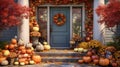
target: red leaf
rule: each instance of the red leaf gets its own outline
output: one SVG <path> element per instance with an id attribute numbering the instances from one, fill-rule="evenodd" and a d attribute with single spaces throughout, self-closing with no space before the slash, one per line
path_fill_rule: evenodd
<path id="1" fill-rule="evenodd" d="M 29 15 L 30 8 L 29 10 L 29 8 L 25 6 L 21 6 L 21 5 L 14 2 L 14 0 L 0 0 L 0 31 L 1 29 L 2 31 L 2 26 L 6 26 L 4 27 L 3 28 L 9 28 L 9 27 L 18 25 L 20 23 L 20 19 L 17 18 L 22 18 L 22 16 L 20 15 L 25 14 L 27 15 L 24 17 L 28 17 Z"/>
<path id="2" fill-rule="evenodd" d="M 105 23 L 107 27 L 113 27 L 118 24 L 120 24 L 120 1 L 118 0 L 111 0 L 105 5 L 101 5 L 97 7 L 96 12 L 98 15 L 99 16 L 100 16 L 99 22 L 101 23 Z"/>

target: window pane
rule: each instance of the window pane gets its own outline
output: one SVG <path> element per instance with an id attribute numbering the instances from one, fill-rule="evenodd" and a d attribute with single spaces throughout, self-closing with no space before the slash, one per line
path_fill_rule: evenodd
<path id="1" fill-rule="evenodd" d="M 82 28 L 81 30 L 82 26 L 82 17 L 81 10 L 83 10 L 79 7 L 73 7 L 72 12 L 72 29 L 73 35 L 76 34 L 77 34 L 81 36 L 82 35 L 81 32 Z"/>
<path id="2" fill-rule="evenodd" d="M 42 33 L 42 37 L 46 39 L 44 40 L 47 40 L 47 7 L 41 7 L 39 8 L 38 9 L 38 21 L 40 28 L 40 32 Z"/>
<path id="3" fill-rule="evenodd" d="M 107 4 L 109 0 L 105 0 L 105 4 Z"/>

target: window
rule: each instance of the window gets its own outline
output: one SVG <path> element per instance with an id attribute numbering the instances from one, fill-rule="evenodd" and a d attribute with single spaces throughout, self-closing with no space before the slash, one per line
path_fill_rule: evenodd
<path id="1" fill-rule="evenodd" d="M 38 15 L 37 19 L 38 17 L 38 23 L 40 27 L 40 31 L 42 35 L 43 39 L 44 37 L 46 41 L 47 39 L 47 21 L 48 23 L 47 17 L 48 13 L 47 15 L 48 10 L 47 12 L 47 7 L 40 7 L 39 6 L 38 11 L 37 17 Z"/>
<path id="2" fill-rule="evenodd" d="M 81 33 L 82 29 L 82 11 L 81 7 L 73 7 L 72 10 L 72 32 L 73 34 L 72 35 L 76 34 L 82 36 L 82 31 Z"/>

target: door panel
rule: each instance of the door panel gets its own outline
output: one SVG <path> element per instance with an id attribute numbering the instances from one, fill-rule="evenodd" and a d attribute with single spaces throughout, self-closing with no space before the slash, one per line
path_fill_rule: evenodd
<path id="1" fill-rule="evenodd" d="M 56 48 L 69 48 L 70 47 L 69 43 L 70 39 L 70 8 L 68 7 L 51 7 L 50 10 L 50 41 L 51 47 Z M 66 20 L 65 24 L 61 26 L 57 26 L 53 21 L 53 18 L 55 14 L 59 14 L 57 13 L 63 13 L 65 15 L 66 19 Z"/>

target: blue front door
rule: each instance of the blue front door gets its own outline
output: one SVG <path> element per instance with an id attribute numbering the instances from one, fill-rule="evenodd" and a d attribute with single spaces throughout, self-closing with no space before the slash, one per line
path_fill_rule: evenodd
<path id="1" fill-rule="evenodd" d="M 70 8 L 68 7 L 51 7 L 50 10 L 50 44 L 52 48 L 69 48 L 70 47 L 69 43 L 70 39 Z M 56 14 L 64 14 L 64 15 L 66 19 L 65 23 L 63 25 L 59 26 L 56 24 L 55 25 L 54 19 L 53 19 Z M 58 18 L 58 21 L 60 21 L 64 19 Z"/>

